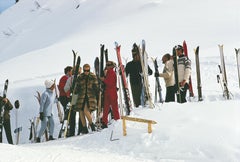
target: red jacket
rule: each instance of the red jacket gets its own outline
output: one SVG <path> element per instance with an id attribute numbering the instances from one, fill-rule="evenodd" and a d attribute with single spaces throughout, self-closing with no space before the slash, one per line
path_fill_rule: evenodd
<path id="1" fill-rule="evenodd" d="M 114 95 L 114 97 L 117 96 L 117 89 L 116 85 L 117 83 L 117 77 L 115 71 L 114 72 L 113 68 L 111 68 L 107 70 L 107 72 L 106 76 L 104 80 L 105 86 L 105 93 L 111 93 L 108 95 Z"/>
<path id="2" fill-rule="evenodd" d="M 59 90 L 59 96 L 65 96 L 69 97 L 70 95 L 70 93 L 65 93 L 64 89 L 65 83 L 66 85 L 67 79 L 70 77 L 67 75 L 63 75 L 65 76 L 62 76 L 59 82 L 58 88 Z"/>

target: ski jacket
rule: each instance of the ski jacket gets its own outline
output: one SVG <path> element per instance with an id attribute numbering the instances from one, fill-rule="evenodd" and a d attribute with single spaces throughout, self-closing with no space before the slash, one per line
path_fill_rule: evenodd
<path id="1" fill-rule="evenodd" d="M 65 84 L 64 89 L 65 93 L 69 93 L 69 96 L 71 94 L 71 90 L 72 84 L 74 78 L 73 74 L 72 76 L 68 78 Z"/>
<path id="2" fill-rule="evenodd" d="M 171 59 L 167 61 L 166 60 L 164 68 L 162 73 L 159 74 L 159 76 L 164 78 L 166 87 L 174 86 L 175 85 L 174 70 L 174 65 L 173 67 L 174 61 Z"/>
<path id="3" fill-rule="evenodd" d="M 179 55 L 178 62 L 178 76 L 179 82 L 183 82 L 181 81 L 186 80 L 187 83 L 189 83 L 189 79 L 191 74 L 191 60 L 186 57 L 187 56 L 182 55 L 180 57 Z"/>
<path id="4" fill-rule="evenodd" d="M 51 89 L 47 89 L 42 93 L 40 101 L 40 112 L 43 112 L 45 117 L 48 117 L 52 115 L 53 104 L 57 102 L 57 100 L 52 90 Z"/>
<path id="5" fill-rule="evenodd" d="M 129 62 L 126 64 L 125 73 L 126 71 L 126 76 L 130 75 L 130 83 L 133 84 L 137 85 L 142 84 L 142 76 L 141 78 L 142 69 L 141 62 L 139 61 L 134 61 L 134 60 Z M 148 74 L 151 75 L 152 75 L 152 71 L 148 65 Z"/>
<path id="6" fill-rule="evenodd" d="M 77 105 L 78 106 L 74 109 L 77 111 L 79 111 L 83 109 L 84 100 L 87 99 L 89 106 L 89 110 L 92 111 L 96 110 L 97 108 L 97 98 L 99 91 L 98 80 L 96 76 L 96 75 L 91 72 L 90 71 L 89 75 L 86 75 L 83 73 L 78 76 L 76 83 L 76 88 L 74 93 L 77 94 L 78 94 Z"/>
<path id="7" fill-rule="evenodd" d="M 70 91 L 65 92 L 64 87 L 69 77 L 68 75 L 63 75 L 65 76 L 62 76 L 59 82 L 58 88 L 59 90 L 59 96 L 65 96 L 70 97 Z"/>
<path id="8" fill-rule="evenodd" d="M 4 116 L 4 120 L 9 120 L 10 118 L 10 113 L 9 115 L 11 109 L 12 111 L 13 107 L 13 106 L 9 100 L 7 100 L 9 101 L 5 104 L 3 118 Z M 3 97 L 0 96 L 0 106 L 2 107 L 4 105 L 3 101 Z"/>
<path id="9" fill-rule="evenodd" d="M 107 71 L 106 76 L 103 82 L 104 82 L 105 86 L 105 93 L 107 93 L 111 96 L 113 97 L 111 98 L 116 98 L 117 96 L 117 89 L 116 85 L 117 83 L 117 79 L 115 71 L 114 72 L 113 68 L 109 68 Z"/>

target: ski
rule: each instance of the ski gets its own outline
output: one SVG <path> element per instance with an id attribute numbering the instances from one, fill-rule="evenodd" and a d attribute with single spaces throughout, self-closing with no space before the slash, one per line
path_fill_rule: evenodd
<path id="1" fill-rule="evenodd" d="M 230 98 L 228 87 L 227 78 L 225 64 L 223 49 L 223 45 L 218 45 L 220 53 L 221 64 L 220 68 L 220 72 L 222 75 L 223 92 L 223 96 L 227 99 L 231 99 Z"/>
<path id="2" fill-rule="evenodd" d="M 173 53 L 174 67 L 174 72 L 175 80 L 176 94 L 180 102 L 181 102 L 181 97 L 180 88 L 178 76 L 178 60 L 175 48 L 173 48 Z"/>
<path id="3" fill-rule="evenodd" d="M 108 56 L 108 50 L 107 48 L 104 52 L 105 62 L 106 63 L 109 61 Z"/>
<path id="4" fill-rule="evenodd" d="M 155 92 L 156 92 L 157 92 L 158 94 L 160 104 L 161 103 L 165 102 L 164 101 L 162 95 L 162 88 L 160 82 L 159 77 L 155 77 L 155 86 L 156 84 L 155 88 Z M 157 61 L 157 58 L 154 59 L 153 57 L 152 60 L 154 65 L 155 73 L 159 73 Z M 155 94 L 155 102 L 157 102 L 157 97 L 156 93 Z"/>
<path id="5" fill-rule="evenodd" d="M 0 105 L 0 143 L 2 143 L 3 129 L 3 123 L 4 117 L 3 117 L 5 105 L 3 104 L 4 105 Z M 8 78 L 5 82 L 4 86 L 3 95 L 3 96 L 1 97 L 6 98 L 8 87 L 8 82 L 9 84 Z"/>
<path id="6" fill-rule="evenodd" d="M 62 123 L 63 121 L 63 113 L 60 105 L 61 105 L 60 101 L 58 99 L 59 97 L 57 89 L 56 80 L 56 78 L 54 81 L 55 85 L 55 89 L 56 99 L 58 100 L 57 103 L 57 108 L 58 112 L 59 122 Z"/>
<path id="7" fill-rule="evenodd" d="M 240 89 L 240 48 L 236 49 L 235 47 L 236 56 L 237 64 L 238 75 L 239 87 Z"/>
<path id="8" fill-rule="evenodd" d="M 71 101 L 68 115 L 66 125 L 64 132 L 64 136 L 66 139 L 69 128 L 70 117 L 72 109 L 72 107 L 73 107 L 75 103 L 74 103 L 76 99 L 76 97 L 74 93 L 76 87 L 75 86 L 79 70 L 80 66 L 81 59 L 79 55 L 77 58 L 76 68 L 75 68 L 73 80 L 72 85 L 72 97 Z M 61 130 L 60 130 L 61 132 L 63 131 Z"/>
<path id="9" fill-rule="evenodd" d="M 73 68 L 74 68 L 76 64 L 76 60 L 77 54 L 74 50 L 72 50 L 73 54 Z"/>
<path id="10" fill-rule="evenodd" d="M 189 93 L 190 97 L 194 97 L 194 95 L 192 85 L 192 80 L 190 75 L 189 82 Z M 188 59 L 188 51 L 186 42 L 184 39 L 183 46 L 184 54 Z"/>
<path id="11" fill-rule="evenodd" d="M 99 68 L 100 64 L 99 57 L 96 57 L 94 63 L 95 73 L 98 79 L 98 82 L 100 90 L 98 96 L 97 101 L 98 107 L 96 117 L 97 118 L 95 124 L 98 127 L 96 128 L 100 128 L 101 126 L 102 109 L 102 88 L 101 90 L 102 86 L 101 83 L 102 85 L 102 83 L 100 79 L 99 80 L 100 76 L 100 72 Z"/>
<path id="12" fill-rule="evenodd" d="M 140 59 L 142 68 L 143 85 L 142 98 L 143 102 L 142 100 L 142 105 L 143 107 L 146 103 L 147 100 L 148 103 L 150 108 L 153 108 L 154 106 L 154 104 L 153 104 L 149 88 L 150 84 L 149 85 L 148 74 L 148 64 L 147 53 L 145 52 L 146 46 L 145 40 L 142 40 L 142 48 L 139 47 L 139 51 L 141 51 L 140 55 Z"/>
<path id="13" fill-rule="evenodd" d="M 14 104 L 14 105 L 16 109 L 16 130 L 15 128 L 14 132 L 16 135 L 16 145 L 19 144 L 20 136 L 20 132 L 22 131 L 22 127 L 18 127 L 18 110 L 20 106 L 19 101 L 20 100 L 16 100 Z"/>
<path id="14" fill-rule="evenodd" d="M 126 110 L 126 115 L 130 115 L 130 114 L 132 107 L 130 97 L 128 86 L 125 73 L 124 66 L 123 66 L 121 57 L 120 48 L 121 47 L 116 41 L 115 43 L 115 47 L 117 48 L 115 48 L 117 56 L 119 69 L 120 71 L 121 80 L 123 93 L 124 94 L 124 98 Z"/>
<path id="15" fill-rule="evenodd" d="M 196 64 L 197 81 L 198 96 L 198 101 L 202 101 L 203 100 L 202 95 L 202 90 L 201 79 L 200 70 L 199 55 L 199 47 L 198 45 L 196 49 L 194 49 Z"/>

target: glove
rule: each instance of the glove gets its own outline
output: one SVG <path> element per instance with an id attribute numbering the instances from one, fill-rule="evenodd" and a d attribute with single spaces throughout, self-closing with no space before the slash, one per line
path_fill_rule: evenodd
<path id="1" fill-rule="evenodd" d="M 155 72 L 154 76 L 157 77 L 161 76 L 158 74 L 160 73 Z"/>
<path id="2" fill-rule="evenodd" d="M 42 112 L 40 112 L 40 120 L 43 121 L 44 115 L 44 113 Z"/>

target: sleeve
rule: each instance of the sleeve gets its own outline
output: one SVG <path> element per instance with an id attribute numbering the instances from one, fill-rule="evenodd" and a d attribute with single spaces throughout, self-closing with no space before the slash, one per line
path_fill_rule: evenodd
<path id="1" fill-rule="evenodd" d="M 164 71 L 164 72 L 159 74 L 160 77 L 167 78 L 171 77 L 172 74 L 174 69 L 173 66 L 172 62 L 169 62 L 169 61 L 165 64 Z"/>
<path id="2" fill-rule="evenodd" d="M 47 94 L 45 93 L 43 93 L 41 97 L 40 104 L 40 112 L 43 112 L 45 103 L 46 103 L 47 98 Z"/>
<path id="3" fill-rule="evenodd" d="M 148 66 L 148 75 L 152 75 L 153 72 L 151 68 Z"/>
<path id="4" fill-rule="evenodd" d="M 188 83 L 191 73 L 191 60 L 187 58 L 185 61 L 185 67 L 184 80 L 186 80 Z"/>
<path id="5" fill-rule="evenodd" d="M 13 105 L 11 103 L 9 99 L 7 99 L 8 101 L 5 106 L 5 109 L 8 110 L 12 110 L 13 109 Z"/>
<path id="6" fill-rule="evenodd" d="M 129 63 L 127 63 L 125 69 L 126 77 L 128 77 L 129 73 Z"/>
<path id="7" fill-rule="evenodd" d="M 71 78 L 70 76 L 67 80 L 65 85 L 64 88 L 65 93 L 68 93 L 66 92 L 70 91 L 71 85 Z"/>

